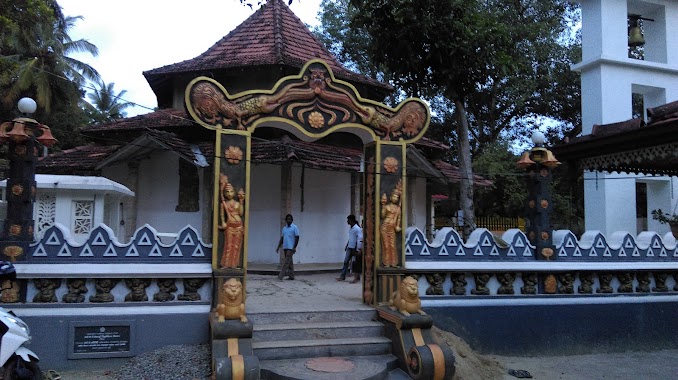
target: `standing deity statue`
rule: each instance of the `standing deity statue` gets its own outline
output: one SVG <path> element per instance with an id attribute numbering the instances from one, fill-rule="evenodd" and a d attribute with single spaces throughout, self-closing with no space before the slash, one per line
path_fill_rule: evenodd
<path id="1" fill-rule="evenodd" d="M 220 268 L 238 268 L 240 265 L 241 250 L 244 237 L 244 228 L 242 218 L 244 214 L 244 207 L 245 193 L 243 189 L 240 189 L 237 195 L 237 201 L 234 188 L 228 181 L 228 177 L 222 174 L 220 175 L 220 223 L 218 228 L 224 231 L 224 239 L 222 255 L 220 263 Z"/>
<path id="2" fill-rule="evenodd" d="M 402 183 L 400 180 L 392 192 L 390 199 L 390 203 L 388 203 L 386 193 L 382 194 L 381 201 L 381 215 L 382 221 L 380 229 L 381 235 L 382 263 L 384 267 L 397 267 L 399 262 L 396 246 L 396 242 L 397 234 L 401 232 L 401 204 L 400 200 Z"/>

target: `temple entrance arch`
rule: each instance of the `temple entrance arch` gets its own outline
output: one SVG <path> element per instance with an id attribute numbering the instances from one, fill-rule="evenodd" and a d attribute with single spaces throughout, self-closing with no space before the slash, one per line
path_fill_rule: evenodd
<path id="1" fill-rule="evenodd" d="M 422 100 L 414 98 L 407 99 L 394 108 L 372 100 L 364 99 L 350 83 L 336 79 L 328 64 L 321 60 L 311 60 L 304 65 L 299 74 L 282 78 L 270 89 L 252 90 L 230 95 L 221 84 L 211 78 L 199 77 L 192 80 L 186 88 L 185 101 L 188 112 L 195 121 L 206 128 L 216 131 L 213 215 L 213 244 L 212 263 L 219 295 L 222 281 L 234 277 L 244 281 L 247 268 L 251 179 L 251 142 L 253 130 L 263 126 L 283 129 L 306 141 L 313 141 L 337 132 L 348 132 L 362 139 L 365 164 L 364 185 L 364 251 L 363 302 L 372 305 L 387 300 L 402 275 L 405 261 L 404 243 L 406 222 L 403 212 L 407 203 L 406 147 L 424 136 L 430 121 L 430 110 Z"/>

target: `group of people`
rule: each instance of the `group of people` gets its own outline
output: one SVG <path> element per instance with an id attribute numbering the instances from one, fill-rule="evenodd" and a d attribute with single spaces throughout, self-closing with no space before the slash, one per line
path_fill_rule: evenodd
<path id="1" fill-rule="evenodd" d="M 348 236 L 348 240 L 345 249 L 345 255 L 340 276 L 336 281 L 345 281 L 349 268 L 353 274 L 352 284 L 360 281 L 360 273 L 362 270 L 362 249 L 363 235 L 362 230 L 354 214 L 347 216 L 347 224 L 350 226 Z M 282 280 L 286 275 L 288 280 L 295 280 L 293 257 L 299 242 L 299 229 L 293 222 L 293 215 L 287 214 L 285 220 L 286 224 L 283 226 L 278 244 L 276 248 L 276 252 L 281 254 L 282 266 L 277 279 Z"/>

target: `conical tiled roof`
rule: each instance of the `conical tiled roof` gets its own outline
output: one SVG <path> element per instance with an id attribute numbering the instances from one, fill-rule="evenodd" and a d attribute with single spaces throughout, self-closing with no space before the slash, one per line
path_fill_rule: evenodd
<path id="1" fill-rule="evenodd" d="M 282 0 L 270 0 L 259 10 L 202 54 L 192 59 L 146 71 L 144 75 L 150 83 L 157 77 L 169 74 L 244 67 L 249 66 L 284 65 L 300 68 L 310 59 L 321 59 L 327 62 L 337 78 L 357 82 L 384 89 L 390 90 L 391 86 L 345 69 Z"/>

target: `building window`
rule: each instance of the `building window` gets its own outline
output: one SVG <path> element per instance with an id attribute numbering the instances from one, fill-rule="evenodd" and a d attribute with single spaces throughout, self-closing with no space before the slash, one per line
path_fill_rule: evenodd
<path id="1" fill-rule="evenodd" d="M 179 159 L 179 186 L 178 203 L 175 209 L 178 212 L 195 212 L 199 211 L 199 179 L 198 170 L 196 166 L 182 159 Z"/>
<path id="2" fill-rule="evenodd" d="M 74 211 L 74 217 L 73 234 L 89 234 L 92 229 L 94 209 L 94 201 L 73 201 Z"/>
<path id="3" fill-rule="evenodd" d="M 42 236 L 45 230 L 54 225 L 56 213 L 56 194 L 43 194 L 38 195 L 36 200 L 37 220 L 37 232 L 36 236 Z"/>

